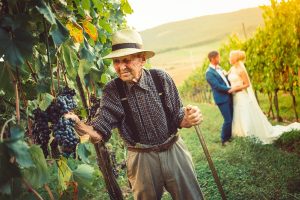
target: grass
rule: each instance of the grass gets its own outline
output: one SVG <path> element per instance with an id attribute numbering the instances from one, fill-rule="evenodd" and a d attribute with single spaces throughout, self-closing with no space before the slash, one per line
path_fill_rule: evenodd
<path id="1" fill-rule="evenodd" d="M 236 138 L 227 146 L 223 148 L 220 144 L 220 131 L 222 123 L 222 118 L 217 106 L 206 104 L 193 104 L 199 106 L 204 116 L 204 122 L 200 125 L 208 148 L 220 178 L 228 199 L 231 200 L 257 199 L 279 199 L 283 200 L 300 199 L 300 190 L 299 186 L 300 180 L 300 157 L 295 153 L 290 153 L 282 150 L 274 145 L 262 145 L 253 138 Z M 207 200 L 217 200 L 221 199 L 209 168 L 201 146 L 194 128 L 180 130 L 181 135 L 192 155 L 197 174 L 198 180 Z M 118 179 L 124 192 L 126 191 L 126 199 L 133 199 L 126 180 L 126 175 L 124 174 Z M 169 194 L 165 193 L 162 199 L 167 200 L 171 199 Z M 102 180 L 98 179 L 102 186 L 98 191 L 105 191 Z M 106 194 L 100 199 L 109 199 Z M 300 132 L 295 133 L 299 138 Z M 98 195 L 93 199 L 99 199 Z M 185 104 L 191 103 L 186 100 Z M 123 155 L 123 152 L 118 153 Z M 93 194 L 100 194 L 98 192 Z"/>
<path id="2" fill-rule="evenodd" d="M 300 179 L 300 157 L 295 154 L 285 152 L 277 148 L 273 145 L 263 145 L 255 141 L 255 138 L 237 138 L 232 141 L 229 146 L 221 147 L 219 138 L 222 118 L 217 107 L 212 105 L 201 104 L 200 107 L 205 117 L 205 119 L 201 127 L 204 136 L 210 153 L 215 165 L 228 198 L 236 200 L 241 199 L 300 199 L 300 189 L 293 188 L 293 183 L 297 183 Z M 193 129 L 182 129 L 181 134 L 185 142 L 193 157 L 199 182 L 207 199 L 220 199 L 217 188 L 214 182 L 201 146 Z M 171 199 L 167 194 L 164 199 Z"/>

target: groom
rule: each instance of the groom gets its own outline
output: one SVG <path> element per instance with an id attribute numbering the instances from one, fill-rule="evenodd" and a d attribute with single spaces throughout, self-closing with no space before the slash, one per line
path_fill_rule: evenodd
<path id="1" fill-rule="evenodd" d="M 208 56 L 210 63 L 208 68 L 206 72 L 206 79 L 210 85 L 213 93 L 215 103 L 217 104 L 221 112 L 224 119 L 221 135 L 222 146 L 226 146 L 227 143 L 231 137 L 232 133 L 233 106 L 232 103 L 232 94 L 231 96 L 232 90 L 229 83 L 229 82 L 223 73 L 222 69 L 219 65 L 220 61 L 220 56 L 218 52 L 216 51 L 211 51 L 208 55 Z"/>

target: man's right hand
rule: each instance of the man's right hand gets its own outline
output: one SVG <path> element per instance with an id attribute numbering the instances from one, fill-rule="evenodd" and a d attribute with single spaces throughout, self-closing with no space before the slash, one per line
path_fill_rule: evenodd
<path id="1" fill-rule="evenodd" d="M 80 120 L 78 116 L 72 112 L 67 112 L 69 113 L 64 114 L 64 117 L 67 119 L 73 119 L 71 120 L 75 121 L 76 125 L 79 121 L 80 123 Z"/>
<path id="2" fill-rule="evenodd" d="M 80 121 L 79 117 L 75 114 L 71 112 L 68 113 L 64 115 L 65 118 L 74 120 L 76 124 L 75 127 L 77 133 L 81 136 L 88 134 L 90 138 L 90 141 L 94 144 L 99 142 L 103 140 L 102 136 L 95 131 L 93 127 L 88 125 L 83 122 Z"/>
<path id="3" fill-rule="evenodd" d="M 231 87 L 228 91 L 228 93 L 232 94 L 233 93 L 239 91 L 237 87 L 235 86 L 236 87 Z"/>
<path id="4" fill-rule="evenodd" d="M 185 128 L 189 128 L 195 125 L 196 125 L 200 124 L 203 120 L 203 118 L 202 114 L 200 110 L 197 106 L 193 106 L 189 105 L 188 106 L 184 108 L 184 115 L 183 119 L 180 124 L 180 127 Z"/>

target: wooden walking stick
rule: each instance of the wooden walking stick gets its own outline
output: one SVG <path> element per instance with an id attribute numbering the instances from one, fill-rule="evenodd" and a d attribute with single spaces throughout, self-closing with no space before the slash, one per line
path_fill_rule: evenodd
<path id="1" fill-rule="evenodd" d="M 99 169 L 103 176 L 105 182 L 106 188 L 111 200 L 123 200 L 123 197 L 122 192 L 119 186 L 115 176 L 113 172 L 113 168 L 111 160 L 109 151 L 106 147 L 104 142 L 101 141 L 95 144 L 94 145 L 95 150 L 97 157 L 97 162 Z M 87 138 L 90 138 L 89 134 Z"/>
<path id="2" fill-rule="evenodd" d="M 203 136 L 200 129 L 199 125 L 194 126 L 195 129 L 199 139 L 205 155 L 207 159 L 210 169 L 214 178 L 214 180 L 217 186 L 219 191 L 222 198 L 222 200 L 226 200 L 225 192 L 224 191 L 219 178 L 217 172 L 215 168 L 212 160 L 209 153 Z"/>
<path id="3" fill-rule="evenodd" d="M 103 142 L 98 142 L 100 143 L 94 144 L 94 145 L 97 156 L 97 160 L 99 168 L 103 175 L 106 186 L 107 189 L 111 200 L 123 200 L 123 197 L 122 192 L 113 173 L 112 168 L 110 157 L 109 153 Z"/>

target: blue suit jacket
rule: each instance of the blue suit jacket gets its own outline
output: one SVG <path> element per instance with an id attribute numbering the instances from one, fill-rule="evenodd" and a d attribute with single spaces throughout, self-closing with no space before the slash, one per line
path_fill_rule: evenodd
<path id="1" fill-rule="evenodd" d="M 212 89 L 213 94 L 215 103 L 217 104 L 221 104 L 226 102 L 231 101 L 231 94 L 228 93 L 229 88 L 230 89 L 226 84 L 222 78 L 214 68 L 209 67 L 207 71 L 206 72 L 206 79 L 210 85 Z"/>

